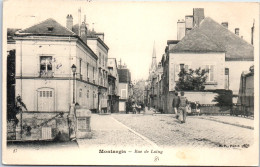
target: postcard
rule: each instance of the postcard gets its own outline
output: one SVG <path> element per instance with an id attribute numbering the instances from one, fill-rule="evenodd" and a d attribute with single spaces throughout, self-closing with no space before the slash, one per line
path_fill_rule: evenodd
<path id="1" fill-rule="evenodd" d="M 153 165 L 158 166 L 167 165 L 254 166 L 259 165 L 259 88 L 259 2 L 186 2 L 164 1 L 109 1 L 87 0 L 7 0 L 3 2 L 2 104 L 2 164 L 11 165 Z"/>

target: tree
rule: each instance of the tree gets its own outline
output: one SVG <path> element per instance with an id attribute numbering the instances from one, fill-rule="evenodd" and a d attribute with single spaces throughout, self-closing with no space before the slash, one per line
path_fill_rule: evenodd
<path id="1" fill-rule="evenodd" d="M 224 90 L 217 92 L 219 94 L 211 101 L 216 102 L 217 102 L 216 106 L 219 106 L 223 111 L 231 108 L 233 103 L 232 102 L 232 98 L 233 96 L 232 91 L 228 90 Z"/>
<path id="2" fill-rule="evenodd" d="M 207 77 L 208 70 L 199 68 L 194 70 L 193 69 L 189 69 L 187 72 L 183 67 L 178 75 L 179 76 L 179 80 L 177 81 L 175 89 L 178 91 L 188 91 L 193 90 L 200 91 L 205 89 L 205 87 L 204 85 L 206 81 Z"/>
<path id="3" fill-rule="evenodd" d="M 15 101 L 15 86 L 14 88 L 15 82 L 15 50 L 10 50 L 8 55 L 7 58 L 7 119 L 8 121 L 13 120 L 17 121 L 16 115 L 17 113 Z"/>
<path id="4" fill-rule="evenodd" d="M 143 103 L 144 101 L 143 102 L 144 98 L 145 85 L 145 81 L 144 80 L 141 80 L 137 81 L 135 85 L 133 87 L 133 96 L 134 100 L 138 103 Z"/>

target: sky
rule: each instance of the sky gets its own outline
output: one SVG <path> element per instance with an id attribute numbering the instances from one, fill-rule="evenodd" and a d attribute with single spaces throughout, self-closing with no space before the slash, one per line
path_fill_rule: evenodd
<path id="1" fill-rule="evenodd" d="M 240 34 L 244 39 L 250 43 L 251 37 L 251 28 L 255 18 L 255 25 L 259 25 L 259 7 L 257 3 L 219 2 L 172 2 L 168 1 L 163 2 L 153 1 L 101 1 L 93 0 L 89 2 L 82 0 L 54 0 L 50 1 L 34 0 L 26 0 L 21 2 L 20 0 L 4 1 L 3 28 L 26 28 L 45 20 L 49 18 L 53 18 L 61 24 L 66 26 L 66 18 L 67 14 L 72 14 L 74 24 L 78 24 L 78 9 L 81 8 L 81 22 L 85 16 L 90 29 L 94 28 L 96 32 L 105 32 L 105 42 L 109 48 L 108 58 L 117 58 L 117 61 L 122 60 L 130 70 L 132 75 L 132 80 L 147 79 L 152 59 L 153 46 L 154 42 L 158 62 L 160 61 L 168 40 L 173 40 L 177 39 L 177 20 L 185 18 L 185 15 L 192 15 L 193 8 L 204 8 L 205 17 L 210 17 L 219 23 L 224 22 L 228 22 L 230 31 L 234 32 L 234 28 L 240 28 Z"/>

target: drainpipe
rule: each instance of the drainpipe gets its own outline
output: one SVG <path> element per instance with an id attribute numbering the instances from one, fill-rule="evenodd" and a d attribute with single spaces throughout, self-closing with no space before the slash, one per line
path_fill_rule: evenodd
<path id="1" fill-rule="evenodd" d="M 20 48 L 20 71 L 21 85 L 21 100 L 22 98 L 22 41 L 21 39 Z M 21 108 L 20 115 L 20 127 L 21 129 L 20 134 L 22 140 L 22 110 Z"/>

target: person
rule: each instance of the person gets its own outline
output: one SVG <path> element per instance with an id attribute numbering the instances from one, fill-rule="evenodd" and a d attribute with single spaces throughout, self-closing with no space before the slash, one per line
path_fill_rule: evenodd
<path id="1" fill-rule="evenodd" d="M 176 113 L 176 117 L 177 119 L 179 115 L 178 114 L 178 109 L 180 101 L 180 97 L 178 96 L 178 92 L 175 92 L 175 96 L 173 98 L 172 105 L 175 115 Z"/>
<path id="2" fill-rule="evenodd" d="M 133 113 L 134 114 L 136 114 L 136 103 L 134 101 L 132 105 Z"/>
<path id="3" fill-rule="evenodd" d="M 179 112 L 180 116 L 179 114 L 179 121 L 180 119 L 181 123 L 185 123 L 186 121 L 186 115 L 187 115 L 186 111 L 186 107 L 188 103 L 188 99 L 187 101 L 186 97 L 184 97 L 184 93 L 182 90 L 181 94 L 179 106 Z"/>

